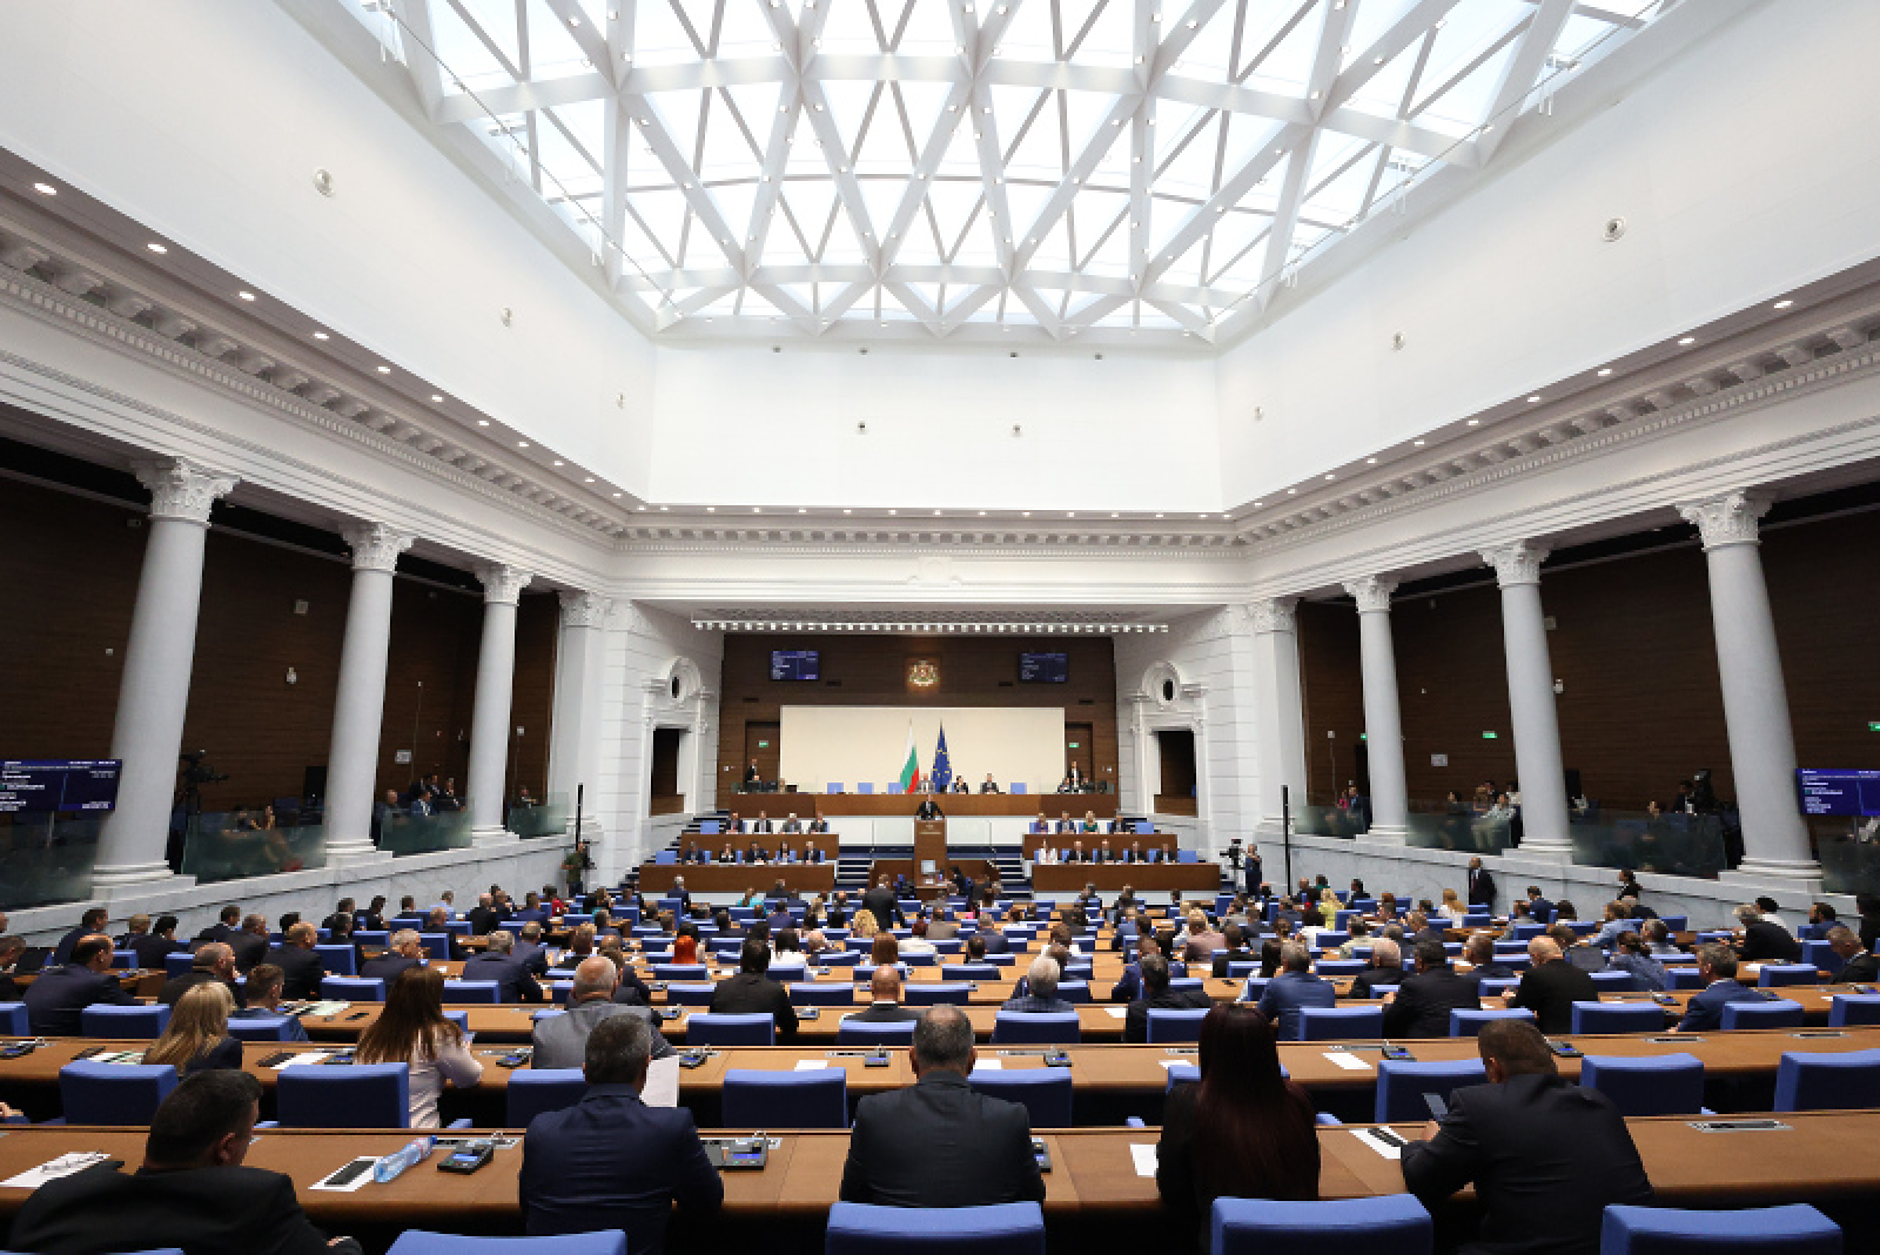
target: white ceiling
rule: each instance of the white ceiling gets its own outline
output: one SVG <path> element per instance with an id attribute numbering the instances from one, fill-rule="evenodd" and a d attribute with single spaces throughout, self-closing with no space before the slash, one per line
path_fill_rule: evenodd
<path id="1" fill-rule="evenodd" d="M 1485 167 L 1515 116 L 1546 105 L 1551 83 L 1601 58 L 1676 0 L 1615 0 L 1616 9 L 1566 0 L 364 0 L 338 0 L 404 64 L 434 126 L 464 130 L 503 156 L 517 187 L 550 203 L 663 337 L 868 329 L 870 336 L 971 339 L 1132 331 L 1154 343 L 1211 342 L 1255 318 L 1296 272 L 1440 169 Z"/>

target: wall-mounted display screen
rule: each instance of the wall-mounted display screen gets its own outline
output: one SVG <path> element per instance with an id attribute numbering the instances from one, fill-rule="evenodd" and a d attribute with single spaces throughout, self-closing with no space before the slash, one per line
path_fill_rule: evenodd
<path id="1" fill-rule="evenodd" d="M 772 650 L 770 658 L 770 680 L 775 681 L 817 681 L 820 677 L 820 650 Z"/>
<path id="2" fill-rule="evenodd" d="M 1865 816 L 1880 815 L 1880 770 L 1828 769 L 1799 769 L 1797 775 L 1802 812 L 1811 815 Z"/>
<path id="3" fill-rule="evenodd" d="M 1042 653 L 1020 653 L 1019 658 L 1019 681 L 1026 683 L 1065 683 L 1068 678 L 1068 655 L 1062 652 L 1046 652 Z"/>
<path id="4" fill-rule="evenodd" d="M 26 760 L 0 762 L 0 813 L 38 813 L 84 811 L 110 811 L 114 809 L 121 764 L 119 760 L 70 761 L 66 760 Z"/>

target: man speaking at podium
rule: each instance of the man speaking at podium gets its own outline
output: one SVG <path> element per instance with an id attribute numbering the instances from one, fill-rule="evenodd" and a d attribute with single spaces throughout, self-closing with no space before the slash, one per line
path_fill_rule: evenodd
<path id="1" fill-rule="evenodd" d="M 922 801 L 915 814 L 916 820 L 942 820 L 946 817 L 935 801 L 932 795 L 923 796 Z"/>

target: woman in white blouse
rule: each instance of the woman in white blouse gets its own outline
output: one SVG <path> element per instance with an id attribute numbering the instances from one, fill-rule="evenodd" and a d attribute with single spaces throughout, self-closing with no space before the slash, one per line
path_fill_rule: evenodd
<path id="1" fill-rule="evenodd" d="M 1442 893 L 1442 901 L 1438 910 L 1441 915 L 1445 916 L 1454 924 L 1459 924 L 1467 912 L 1460 901 L 1456 890 L 1452 888 L 1445 888 Z"/>
<path id="2" fill-rule="evenodd" d="M 460 1089 L 476 1086 L 484 1067 L 472 1054 L 460 1028 L 442 1014 L 443 973 L 438 968 L 411 968 L 400 974 L 391 987 L 379 1019 L 362 1033 L 355 1056 L 359 1064 L 407 1062 L 410 1066 L 409 1095 L 410 1128 L 430 1129 L 439 1128 L 438 1098 L 446 1082 Z"/>

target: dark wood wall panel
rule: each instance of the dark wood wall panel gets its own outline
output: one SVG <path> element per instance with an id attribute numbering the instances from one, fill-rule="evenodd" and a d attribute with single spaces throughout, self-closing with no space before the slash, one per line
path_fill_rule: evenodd
<path id="1" fill-rule="evenodd" d="M 1547 634 L 1554 674 L 1565 686 L 1557 701 L 1565 767 L 1580 769 L 1584 791 L 1613 809 L 1641 809 L 1649 799 L 1666 800 L 1694 769 L 1711 767 L 1721 795 L 1734 797 L 1711 617 L 1705 556 L 1692 544 L 1543 574 L 1543 606 L 1557 626 Z M 1800 760 L 1805 765 L 1868 767 L 1880 765 L 1880 736 L 1867 728 L 1880 710 L 1880 660 L 1862 593 L 1880 587 L 1880 512 L 1867 512 L 1766 530 L 1762 548 Z M 1447 789 L 1468 790 L 1485 778 L 1504 784 L 1516 775 L 1501 641 L 1500 591 L 1491 585 L 1430 597 L 1400 597 L 1392 612 L 1404 729 L 1407 783 L 1412 800 L 1440 799 Z M 1363 727 L 1356 611 L 1348 603 L 1302 606 L 1300 624 L 1310 794 L 1321 804 L 1350 777 L 1351 749 Z M 1338 766 L 1335 780 L 1326 746 L 1326 730 L 1336 731 Z M 1447 768 L 1431 766 L 1436 753 L 1449 755 Z"/>
<path id="2" fill-rule="evenodd" d="M 202 594 L 183 748 L 208 750 L 210 764 L 232 779 L 204 789 L 205 806 L 218 809 L 300 794 L 306 769 L 326 764 L 351 574 L 350 564 L 213 528 L 206 539 Z M 88 758 L 109 755 L 122 665 L 149 526 L 141 510 L 14 480 L 0 479 L 0 580 L 15 592 L 0 619 L 0 657 L 5 660 L 3 757 Z M 402 787 L 420 772 L 437 771 L 464 781 L 482 609 L 480 598 L 401 578 L 396 581 L 379 773 L 381 787 Z M 539 794 L 545 787 L 559 609 L 553 594 L 525 595 L 519 613 L 513 724 L 527 728 L 517 757 L 521 781 Z M 414 749 L 412 765 L 395 764 L 395 752 Z M 308 602 L 305 615 L 293 613 L 298 600 Z"/>
<path id="3" fill-rule="evenodd" d="M 1093 741 L 1080 760 L 1097 780 L 1116 781 L 1117 743 L 1114 655 L 1109 638 L 1059 638 L 782 634 L 734 634 L 727 636 L 721 674 L 720 791 L 734 790 L 743 773 L 746 722 L 778 722 L 783 705 L 829 705 L 939 707 L 1062 707 L 1068 723 L 1089 723 Z M 820 682 L 772 682 L 769 678 L 770 652 L 779 649 L 821 650 Z M 1062 652 L 1068 655 L 1069 679 L 1063 684 L 1022 684 L 1017 682 L 1018 656 L 1026 652 Z M 940 666 L 940 684 L 929 690 L 915 689 L 907 681 L 908 663 L 927 658 Z M 987 767 L 963 763 L 976 787 Z M 922 747 L 923 764 L 933 748 Z"/>

